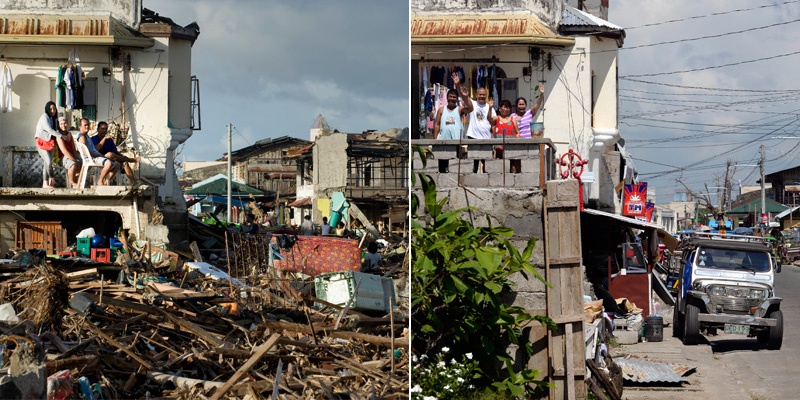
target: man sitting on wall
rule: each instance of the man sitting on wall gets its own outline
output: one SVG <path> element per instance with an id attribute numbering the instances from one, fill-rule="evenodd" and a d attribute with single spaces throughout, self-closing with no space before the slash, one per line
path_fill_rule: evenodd
<path id="1" fill-rule="evenodd" d="M 108 129 L 108 125 L 104 120 L 97 123 L 97 134 L 91 138 L 94 148 L 101 153 L 107 158 L 122 164 L 122 167 L 132 186 L 136 181 L 129 163 L 138 163 L 141 159 L 141 157 L 131 158 L 124 155 L 119 152 L 113 140 L 114 139 L 107 135 Z M 113 174 L 109 179 L 109 182 L 113 178 Z"/>

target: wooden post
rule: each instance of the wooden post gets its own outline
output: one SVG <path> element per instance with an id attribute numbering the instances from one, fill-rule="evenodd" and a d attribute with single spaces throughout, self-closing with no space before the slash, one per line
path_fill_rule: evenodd
<path id="1" fill-rule="evenodd" d="M 584 348 L 582 274 L 580 210 L 578 182 L 574 180 L 548 181 L 546 187 L 544 224 L 545 228 L 545 278 L 553 287 L 547 289 L 547 316 L 554 320 L 559 328 L 557 332 L 550 331 L 548 351 L 551 364 L 549 374 L 549 382 L 553 385 L 550 390 L 550 398 L 572 400 L 586 397 L 586 390 L 584 382 L 585 373 Z"/>

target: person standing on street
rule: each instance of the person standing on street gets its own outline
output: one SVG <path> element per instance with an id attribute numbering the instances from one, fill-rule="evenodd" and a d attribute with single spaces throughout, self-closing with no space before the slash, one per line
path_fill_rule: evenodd
<path id="1" fill-rule="evenodd" d="M 301 225 L 301 234 L 304 235 L 309 236 L 314 235 L 315 229 L 314 223 L 311 221 L 311 217 L 310 215 L 306 215 L 302 224 Z"/>

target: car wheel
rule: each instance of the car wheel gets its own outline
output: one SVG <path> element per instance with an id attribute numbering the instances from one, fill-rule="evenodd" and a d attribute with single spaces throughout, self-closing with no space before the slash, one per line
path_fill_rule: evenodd
<path id="1" fill-rule="evenodd" d="M 700 335 L 699 308 L 691 303 L 686 305 L 685 321 L 683 321 L 684 326 L 683 341 L 684 345 L 695 345 L 699 343 Z"/>
<path id="2" fill-rule="evenodd" d="M 770 327 L 769 330 L 768 349 L 772 350 L 776 350 L 780 349 L 782 345 L 783 329 L 783 325 L 782 310 L 775 310 L 769 314 L 769 318 L 773 318 L 777 320 L 777 325 L 774 327 Z"/>
<path id="3" fill-rule="evenodd" d="M 673 333 L 673 337 L 680 338 L 682 337 L 683 329 L 684 329 L 683 324 L 683 319 L 681 314 L 676 304 L 676 306 L 673 311 L 673 320 L 672 325 Z"/>

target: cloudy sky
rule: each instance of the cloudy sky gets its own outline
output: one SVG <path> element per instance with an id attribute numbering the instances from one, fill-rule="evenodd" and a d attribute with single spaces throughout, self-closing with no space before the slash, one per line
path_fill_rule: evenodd
<path id="1" fill-rule="evenodd" d="M 353 133 L 372 129 L 407 128 L 409 116 L 408 3 L 403 1 L 344 0 L 340 1 L 305 0 L 292 1 L 144 0 L 144 6 L 184 26 L 196 20 L 200 27 L 200 35 L 192 50 L 192 73 L 200 79 L 202 126 L 186 143 L 182 153 L 187 161 L 216 160 L 227 151 L 226 124 L 234 124 L 233 150 L 252 144 L 261 139 L 288 136 L 309 139 L 309 130 L 318 115 L 322 115 L 332 129 Z"/>
<path id="2" fill-rule="evenodd" d="M 722 183 L 728 161 L 740 165 L 732 169 L 734 194 L 738 191 L 739 181 L 744 185 L 756 185 L 760 155 L 759 146 L 765 144 L 766 174 L 799 166 L 800 144 L 800 80 L 796 67 L 800 61 L 800 42 L 796 39 L 800 28 L 800 0 L 788 1 L 673 0 L 669 1 L 610 0 L 609 21 L 626 29 L 627 36 L 619 58 L 620 92 L 620 131 L 634 157 L 642 179 L 658 191 L 657 203 L 671 202 L 673 192 L 685 183 L 694 190 L 715 192 Z"/>

